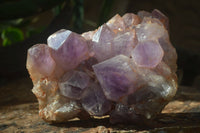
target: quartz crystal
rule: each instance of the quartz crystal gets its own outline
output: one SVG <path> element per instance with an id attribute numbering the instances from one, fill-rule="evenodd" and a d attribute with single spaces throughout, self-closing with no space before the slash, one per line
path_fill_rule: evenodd
<path id="1" fill-rule="evenodd" d="M 63 29 L 56 32 L 48 37 L 47 44 L 37 44 L 33 46 L 28 50 L 27 59 L 27 68 L 33 82 L 34 86 L 32 90 L 39 102 L 39 114 L 41 118 L 48 122 L 64 122 L 76 117 L 83 119 L 88 119 L 92 117 L 109 115 L 111 123 L 125 122 L 129 121 L 137 123 L 140 120 L 144 120 L 153 119 L 175 95 L 177 90 L 176 64 L 177 56 L 176 51 L 170 41 L 168 32 L 169 26 L 167 17 L 157 9 L 150 12 L 140 11 L 136 14 L 128 13 L 123 16 L 116 15 L 96 30 L 87 32 L 80 35 L 71 31 Z"/>

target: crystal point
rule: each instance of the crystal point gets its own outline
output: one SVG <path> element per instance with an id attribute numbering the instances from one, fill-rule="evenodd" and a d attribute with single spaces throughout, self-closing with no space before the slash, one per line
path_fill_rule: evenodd
<path id="1" fill-rule="evenodd" d="M 115 32 L 119 31 L 123 31 L 125 28 L 125 24 L 123 18 L 119 15 L 117 14 L 106 23 L 110 29 L 111 29 Z"/>
<path id="2" fill-rule="evenodd" d="M 60 47 L 61 47 L 64 42 L 69 36 L 72 32 L 68 30 L 63 29 L 61 30 L 60 30 L 48 37 L 47 42 L 49 47 L 51 47 L 51 48 L 56 50 Z"/>
<path id="3" fill-rule="evenodd" d="M 157 66 L 161 61 L 163 57 L 164 53 L 160 45 L 155 41 L 149 41 L 145 42 L 142 42 L 137 45 L 133 51 L 132 56 L 138 66 L 150 68 L 153 68 Z"/>
<path id="4" fill-rule="evenodd" d="M 127 13 L 121 18 L 123 18 L 126 28 L 132 28 L 138 24 L 139 24 L 141 20 L 140 19 L 138 16 L 132 13 Z"/>
<path id="5" fill-rule="evenodd" d="M 71 70 L 75 68 L 83 61 L 88 58 L 89 51 L 88 49 L 88 45 L 85 39 L 79 35 L 75 33 L 69 33 L 71 34 L 67 36 L 60 47 L 57 49 L 52 49 L 51 52 L 52 56 L 57 64 L 65 71 L 67 71 Z"/>
<path id="6" fill-rule="evenodd" d="M 55 69 L 56 64 L 52 57 L 51 57 L 50 53 L 50 49 L 47 45 L 43 44 L 39 44 L 35 45 L 28 50 L 27 65 L 27 69 L 28 69 L 30 74 L 34 76 L 31 78 L 35 79 L 38 77 L 33 75 L 43 75 L 41 76 L 46 77 L 51 76 L 51 75 Z"/>
<path id="7" fill-rule="evenodd" d="M 100 63 L 93 66 L 93 68 L 98 80 L 100 83 L 107 98 L 113 101 L 119 101 L 120 99 L 121 98 L 126 95 L 133 89 L 134 83 L 135 82 L 137 81 L 137 75 L 134 73 L 129 65 L 129 58 L 123 55 L 119 55 L 110 59 Z"/>

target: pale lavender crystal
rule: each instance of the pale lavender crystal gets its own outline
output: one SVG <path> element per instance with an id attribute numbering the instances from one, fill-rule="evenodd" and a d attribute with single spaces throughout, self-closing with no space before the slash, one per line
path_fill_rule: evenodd
<path id="1" fill-rule="evenodd" d="M 34 86 L 32 90 L 39 102 L 39 116 L 48 122 L 64 122 L 76 117 L 85 119 L 90 117 L 109 115 L 111 123 L 126 122 L 142 123 L 154 118 L 174 96 L 177 90 L 177 80 L 176 73 L 177 67 L 176 63 L 177 57 L 176 51 L 170 41 L 168 31 L 168 18 L 158 10 L 156 9 L 151 12 L 140 11 L 136 14 L 128 13 L 122 17 L 117 14 L 96 30 L 83 33 L 80 35 L 71 31 L 63 29 L 49 36 L 47 40 L 48 45 L 42 44 L 38 44 L 30 48 L 27 55 L 27 67 L 33 82 Z"/>
<path id="2" fill-rule="evenodd" d="M 131 51 L 133 50 L 137 43 L 137 39 L 136 35 L 135 30 L 131 30 L 129 31 L 120 33 L 114 37 L 112 46 L 112 50 L 115 56 L 121 54 L 128 56 L 128 57 L 131 56 Z"/>
<path id="3" fill-rule="evenodd" d="M 153 68 L 157 66 L 161 61 L 163 57 L 164 53 L 161 47 L 158 42 L 154 41 L 146 41 L 138 43 L 134 50 L 133 51 L 132 56 L 138 66 L 142 67 Z"/>
<path id="4" fill-rule="evenodd" d="M 60 48 L 58 47 L 61 47 L 64 42 L 72 32 L 68 30 L 63 29 L 61 30 L 60 30 L 48 37 L 47 42 L 49 47 L 51 47 L 51 48 L 56 50 Z"/>
<path id="5" fill-rule="evenodd" d="M 51 57 L 50 53 L 50 49 L 47 45 L 43 44 L 39 44 L 32 46 L 28 51 L 27 64 L 27 68 L 31 74 L 32 75 L 32 79 L 36 79 L 39 76 L 41 78 L 39 75 L 43 76 L 41 77 L 46 77 L 51 76 L 55 69 L 56 64 L 52 57 Z"/>
<path id="6" fill-rule="evenodd" d="M 123 18 L 125 25 L 126 28 L 132 28 L 136 25 L 140 23 L 141 20 L 140 19 L 138 16 L 132 13 L 127 13 L 121 18 Z"/>
<path id="7" fill-rule="evenodd" d="M 168 31 L 169 29 L 169 21 L 167 17 L 160 11 L 158 9 L 154 9 L 152 12 L 152 13 L 144 11 L 140 11 L 139 10 L 138 15 L 141 19 L 149 18 L 153 19 L 151 18 L 157 18 L 155 19 L 159 20 L 159 22 L 163 24 Z"/>
<path id="8" fill-rule="evenodd" d="M 81 99 L 82 94 L 85 88 L 88 86 L 90 78 L 86 73 L 79 71 L 71 71 L 73 72 L 69 72 L 65 74 L 64 75 L 61 79 L 61 81 L 59 83 L 60 93 L 65 96 L 72 99 L 77 99 L 77 100 Z"/>
<path id="9" fill-rule="evenodd" d="M 88 45 L 84 38 L 81 36 L 77 34 L 67 30 L 62 30 L 57 33 L 55 33 L 48 38 L 48 45 L 52 48 L 51 52 L 52 56 L 59 67 L 60 66 L 64 71 L 68 71 L 71 70 L 75 68 L 84 60 L 88 58 Z M 64 37 L 66 38 L 63 38 Z"/>
<path id="10" fill-rule="evenodd" d="M 112 41 L 115 35 L 115 34 L 108 26 L 104 24 L 105 25 L 101 26 L 93 36 L 92 40 L 93 44 L 93 50 L 95 54 L 95 56 L 99 62 L 107 59 L 111 57 L 112 57 L 113 53 L 112 55 Z"/>
<path id="11" fill-rule="evenodd" d="M 138 39 L 138 41 L 158 40 L 158 38 L 159 38 L 165 35 L 166 34 L 168 34 L 166 29 L 161 25 L 160 25 L 157 23 L 152 23 L 144 22 L 146 23 L 142 23 L 136 27 L 136 32 Z"/>

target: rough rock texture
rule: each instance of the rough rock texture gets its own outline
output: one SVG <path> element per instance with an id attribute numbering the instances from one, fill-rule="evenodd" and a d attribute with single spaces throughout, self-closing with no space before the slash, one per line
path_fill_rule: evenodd
<path id="1" fill-rule="evenodd" d="M 177 68 L 176 63 L 177 57 L 176 52 L 170 41 L 168 33 L 168 18 L 159 11 L 155 9 L 150 13 L 143 11 L 138 12 L 138 14 L 128 13 L 122 17 L 117 14 L 106 23 L 101 26 L 96 30 L 87 32 L 80 35 L 67 30 L 61 30 L 49 36 L 47 40 L 48 44 L 39 44 L 35 45 L 28 50 L 27 67 L 33 82 L 34 86 L 32 90 L 39 102 L 39 113 L 40 117 L 49 122 L 63 122 L 76 117 L 84 119 L 95 116 L 99 116 L 110 115 L 110 122 L 114 123 L 131 121 L 135 122 L 139 119 L 151 119 L 155 117 L 174 96 L 177 90 L 177 80 L 175 72 Z"/>

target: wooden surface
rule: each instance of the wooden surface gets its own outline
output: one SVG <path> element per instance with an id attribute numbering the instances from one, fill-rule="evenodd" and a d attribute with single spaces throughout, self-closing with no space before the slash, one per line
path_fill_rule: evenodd
<path id="1" fill-rule="evenodd" d="M 176 96 L 173 101 L 168 104 L 162 112 L 162 114 L 158 115 L 153 121 L 149 122 L 141 123 L 137 125 L 129 123 L 130 124 L 117 124 L 113 125 L 109 123 L 108 117 L 95 119 L 86 120 L 82 121 L 77 119 L 70 120 L 69 122 L 60 124 L 49 124 L 40 119 L 38 115 L 38 104 L 35 97 L 31 92 L 32 84 L 30 79 L 20 79 L 0 87 L 1 92 L 0 95 L 0 132 L 6 133 L 9 132 L 38 132 L 36 133 L 50 132 L 61 133 L 59 132 L 80 133 L 84 133 L 97 132 L 101 133 L 132 132 L 142 133 L 151 132 L 157 132 L 188 133 L 196 133 L 200 132 L 200 91 L 194 88 L 190 87 L 180 87 Z"/>

